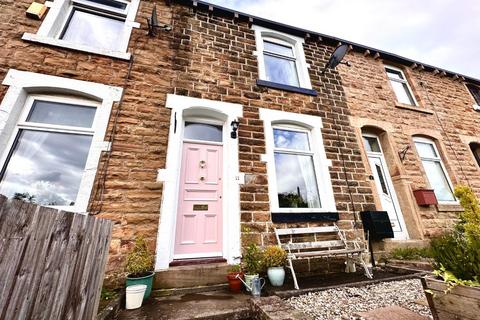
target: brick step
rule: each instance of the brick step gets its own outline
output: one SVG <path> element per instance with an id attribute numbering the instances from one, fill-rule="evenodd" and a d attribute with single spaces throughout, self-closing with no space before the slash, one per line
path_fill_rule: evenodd
<path id="1" fill-rule="evenodd" d="M 153 289 L 157 290 L 160 289 L 189 288 L 200 287 L 205 286 L 226 284 L 227 282 L 226 276 L 230 267 L 227 263 L 214 263 L 210 264 L 203 264 L 183 266 L 177 266 L 171 267 L 167 270 L 155 273 Z"/>

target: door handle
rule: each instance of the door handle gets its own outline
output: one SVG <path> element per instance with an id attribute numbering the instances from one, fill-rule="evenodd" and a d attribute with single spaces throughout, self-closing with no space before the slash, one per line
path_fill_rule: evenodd
<path id="1" fill-rule="evenodd" d="M 202 175 L 200 178 L 200 181 L 204 181 L 205 179 L 204 175 L 203 177 Z"/>

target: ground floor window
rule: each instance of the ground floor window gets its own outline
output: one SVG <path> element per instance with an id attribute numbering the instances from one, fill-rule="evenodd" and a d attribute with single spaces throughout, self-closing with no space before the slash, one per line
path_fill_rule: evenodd
<path id="1" fill-rule="evenodd" d="M 438 201 L 443 202 L 455 201 L 455 198 L 453 194 L 453 188 L 449 179 L 446 173 L 446 171 L 434 141 L 426 138 L 419 137 L 415 137 L 414 140 L 417 152 L 421 159 L 430 187 L 433 188 Z"/>
<path id="2" fill-rule="evenodd" d="M 322 122 L 320 117 L 292 113 L 266 109 L 260 109 L 260 117 L 264 122 L 268 176 L 271 211 L 280 213 L 327 212 L 336 212 L 329 172 L 330 161 L 326 159 L 321 132 Z"/>
<path id="3" fill-rule="evenodd" d="M 40 97 L 33 96 L 28 99 L 24 114 L 26 117 L 18 122 L 14 138 L 0 175 L 0 193 L 8 197 L 27 198 L 41 205 L 60 206 L 74 206 L 92 140 L 93 134 L 92 128 L 96 107 L 96 103 L 74 102 L 53 96 Z"/>
<path id="4" fill-rule="evenodd" d="M 279 208 L 320 208 L 320 200 L 313 159 L 314 154 L 310 151 L 309 132 L 301 128 L 297 128 L 277 126 L 273 129 L 274 143 L 274 154 L 278 200 Z"/>
<path id="5" fill-rule="evenodd" d="M 113 102 L 120 99 L 122 89 L 94 83 L 14 70 L 10 70 L 2 84 L 10 86 L 0 106 L 1 121 L 0 126 L 0 193 L 10 198 L 24 199 L 42 205 L 75 212 L 86 212 L 89 201 L 101 153 L 108 150 L 109 145 L 104 139 Z"/>

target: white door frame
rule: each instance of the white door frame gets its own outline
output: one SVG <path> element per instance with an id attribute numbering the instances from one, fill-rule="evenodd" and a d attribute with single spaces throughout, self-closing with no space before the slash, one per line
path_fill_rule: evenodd
<path id="1" fill-rule="evenodd" d="M 222 254 L 229 264 L 237 263 L 241 255 L 240 244 L 240 203 L 239 199 L 240 191 L 239 185 L 243 179 L 239 171 L 238 140 L 230 138 L 231 122 L 243 116 L 243 107 L 238 104 L 167 94 L 166 107 L 171 109 L 171 116 L 167 152 L 166 168 L 159 170 L 158 181 L 163 181 L 163 188 L 157 241 L 155 271 L 168 270 L 170 262 L 174 260 L 174 249 L 180 175 L 183 140 L 183 132 L 185 120 L 213 119 L 219 121 L 223 124 L 223 196 L 223 250 Z"/>
<path id="2" fill-rule="evenodd" d="M 395 237 L 394 240 L 406 240 L 409 238 L 407 229 L 398 199 L 393 184 L 384 155 L 382 147 L 380 141 L 379 136 L 374 134 L 362 133 L 362 137 L 369 137 L 377 139 L 378 144 L 380 152 L 367 151 L 365 148 L 370 169 L 373 175 L 373 169 L 369 159 L 372 157 L 379 159 L 382 166 L 382 168 L 387 185 L 388 190 L 391 198 L 392 198 L 393 206 L 397 216 L 398 222 L 402 228 L 402 232 L 394 232 Z M 380 190 L 376 190 L 378 195 L 380 195 Z M 378 189 L 376 182 L 375 184 L 375 188 Z M 380 200 L 380 204 L 382 204 L 381 199 Z M 382 209 L 386 211 L 385 207 Z"/>

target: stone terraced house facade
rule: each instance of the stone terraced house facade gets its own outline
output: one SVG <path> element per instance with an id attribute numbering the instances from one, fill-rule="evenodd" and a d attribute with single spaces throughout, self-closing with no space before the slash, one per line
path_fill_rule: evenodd
<path id="1" fill-rule="evenodd" d="M 480 196 L 480 81 L 362 45 L 236 12 L 200 1 L 156 1 L 159 22 L 172 28 L 158 28 L 156 36 L 148 36 L 148 19 L 156 2 L 144 0 L 36 0 L 49 8 L 45 16 L 38 20 L 25 15 L 31 0 L 0 0 L 0 166 L 0 193 L 10 196 L 31 197 L 38 203 L 76 212 L 92 214 L 115 221 L 107 271 L 110 278 L 123 271 L 125 258 L 136 236 L 143 235 L 156 253 L 157 287 L 193 285 L 175 278 L 175 272 L 188 279 L 188 270 L 209 284 L 223 281 L 226 267 L 239 261 L 245 244 L 269 245 L 275 243 L 273 227 L 312 226 L 335 222 L 351 237 L 363 237 L 359 214 L 363 211 L 387 211 L 396 238 L 374 243 L 377 252 L 404 245 L 420 245 L 449 228 L 461 210 L 451 191 L 456 184 L 469 184 Z M 322 72 L 332 52 L 341 42 L 350 46 L 345 59 L 349 64 Z M 413 194 L 417 189 L 433 189 L 439 204 L 419 207 Z M 181 262 L 190 259 L 211 259 L 216 264 L 184 267 Z M 322 270 L 333 271 L 340 265 L 328 262 L 321 265 Z"/>

